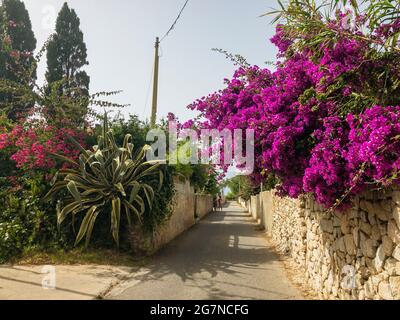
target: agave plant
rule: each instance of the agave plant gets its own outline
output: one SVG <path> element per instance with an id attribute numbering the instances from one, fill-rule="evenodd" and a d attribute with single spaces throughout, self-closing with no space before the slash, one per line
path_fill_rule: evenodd
<path id="1" fill-rule="evenodd" d="M 111 214 L 111 234 L 118 247 L 121 212 L 125 213 L 128 223 L 132 224 L 132 216 L 136 216 L 139 222 L 147 207 L 151 209 L 154 197 L 154 191 L 152 186 L 148 184 L 149 178 L 156 179 L 160 188 L 163 180 L 163 174 L 159 167 L 160 163 L 145 160 L 146 152 L 150 147 L 146 145 L 134 154 L 133 146 L 130 142 L 132 135 L 126 135 L 122 147 L 117 147 L 112 131 L 108 130 L 107 115 L 104 116 L 103 134 L 98 138 L 98 145 L 93 147 L 93 150 L 86 150 L 71 137 L 71 141 L 82 151 L 77 162 L 63 156 L 52 154 L 57 158 L 72 164 L 72 168 L 60 170 L 54 180 L 54 184 L 45 199 L 49 199 L 54 195 L 63 190 L 67 191 L 68 196 L 57 204 L 57 220 L 59 227 L 70 213 L 74 221 L 75 214 L 85 214 L 82 220 L 79 231 L 76 237 L 75 246 L 86 236 L 86 247 L 89 243 L 96 219 L 99 214 Z"/>

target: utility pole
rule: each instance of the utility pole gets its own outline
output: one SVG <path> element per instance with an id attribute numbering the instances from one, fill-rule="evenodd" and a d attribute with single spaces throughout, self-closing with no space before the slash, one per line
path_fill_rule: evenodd
<path id="1" fill-rule="evenodd" d="M 153 87 L 152 107 L 151 120 L 151 127 L 155 127 L 156 123 L 157 109 L 158 89 L 158 83 L 159 63 L 159 43 L 160 45 L 159 37 L 156 37 L 155 48 L 154 72 Z"/>

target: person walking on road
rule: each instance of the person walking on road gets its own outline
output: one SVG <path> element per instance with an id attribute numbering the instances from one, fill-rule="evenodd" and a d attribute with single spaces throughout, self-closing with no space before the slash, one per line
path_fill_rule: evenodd
<path id="1" fill-rule="evenodd" d="M 213 196 L 213 210 L 215 213 L 218 209 L 218 201 L 216 196 Z"/>
<path id="2" fill-rule="evenodd" d="M 218 208 L 221 212 L 222 210 L 222 198 L 221 194 L 219 194 L 218 199 Z"/>

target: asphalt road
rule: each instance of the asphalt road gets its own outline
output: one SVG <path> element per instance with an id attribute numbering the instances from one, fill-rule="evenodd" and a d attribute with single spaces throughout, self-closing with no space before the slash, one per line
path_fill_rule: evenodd
<path id="1" fill-rule="evenodd" d="M 148 265 L 140 270 L 131 281 L 116 289 L 110 299 L 142 300 L 153 299 L 157 300 L 228 299 L 303 299 L 300 293 L 287 279 L 282 265 L 277 256 L 268 246 L 262 232 L 256 230 L 256 226 L 249 214 L 235 203 L 229 203 L 224 211 L 212 213 L 205 219 L 169 244 L 150 260 Z"/>

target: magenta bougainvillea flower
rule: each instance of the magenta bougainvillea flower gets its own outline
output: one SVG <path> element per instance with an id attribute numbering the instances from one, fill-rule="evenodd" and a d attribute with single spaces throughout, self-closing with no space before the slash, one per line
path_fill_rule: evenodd
<path id="1" fill-rule="evenodd" d="M 290 49 L 295 41 L 288 36 L 283 25 L 278 25 L 271 41 L 279 49 L 277 69 L 273 71 L 255 66 L 238 69 L 231 79 L 225 79 L 225 88 L 200 99 L 189 105 L 190 109 L 199 111 L 204 121 L 195 124 L 191 121 L 189 126 L 220 129 L 255 129 L 255 168 L 252 179 L 260 183 L 265 177 L 265 173 L 274 175 L 279 182 L 277 189 L 279 194 L 296 197 L 305 192 L 313 194 L 318 202 L 328 208 L 339 203 L 338 208 L 346 208 L 352 197 L 365 190 L 369 184 L 386 185 L 399 182 L 396 174 L 400 167 L 400 107 L 361 103 L 356 106 L 367 106 L 342 113 L 346 103 L 364 95 L 366 88 L 385 86 L 382 77 L 375 76 L 385 66 L 385 59 L 371 59 L 371 44 L 362 37 L 362 28 L 357 26 L 365 22 L 365 17 L 357 16 L 355 29 L 350 31 L 345 24 L 347 13 L 338 13 L 336 20 L 329 21 L 326 26 L 339 35 L 329 43 L 323 42 L 317 47 L 305 47 L 298 51 Z M 372 32 L 375 44 L 400 30 L 400 20 L 388 25 L 384 25 Z M 351 32 L 358 37 L 347 36 Z"/>

